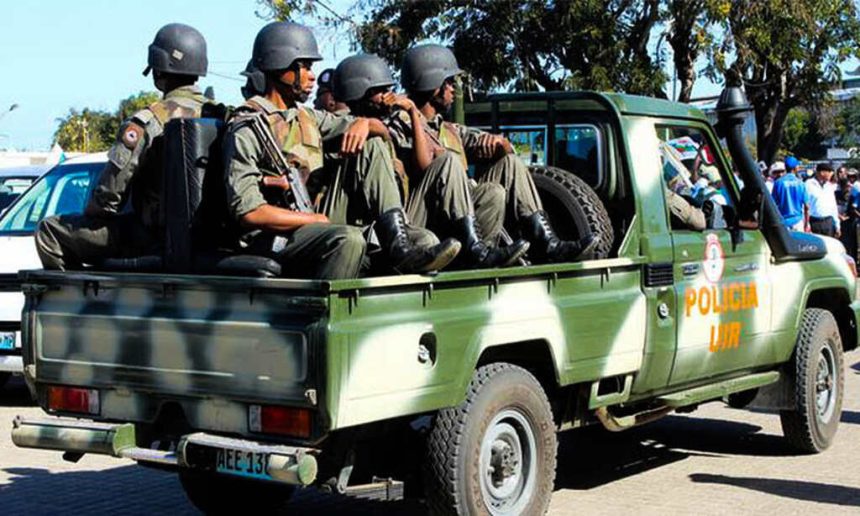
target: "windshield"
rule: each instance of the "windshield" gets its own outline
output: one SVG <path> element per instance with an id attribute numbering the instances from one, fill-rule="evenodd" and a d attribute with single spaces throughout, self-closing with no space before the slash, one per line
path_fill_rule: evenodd
<path id="1" fill-rule="evenodd" d="M 88 164 L 60 165 L 41 178 L 14 203 L 0 218 L 0 235 L 19 234 L 31 234 L 40 220 L 48 216 L 64 214 L 82 213 L 89 195 L 90 187 L 93 179 L 101 170 L 103 163 L 86 163 Z"/>

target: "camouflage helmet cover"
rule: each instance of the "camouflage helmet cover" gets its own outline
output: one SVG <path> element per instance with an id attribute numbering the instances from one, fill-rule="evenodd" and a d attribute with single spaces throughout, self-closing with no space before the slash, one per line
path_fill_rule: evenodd
<path id="1" fill-rule="evenodd" d="M 350 102 L 358 100 L 364 97 L 369 89 L 381 87 L 389 87 L 395 84 L 388 64 L 381 58 L 373 54 L 359 54 L 347 58 L 340 62 L 335 70 L 333 91 L 336 99 L 343 102 Z"/>
<path id="2" fill-rule="evenodd" d="M 402 65 L 401 84 L 407 91 L 412 92 L 432 91 L 440 87 L 447 78 L 464 73 L 460 68 L 452 51 L 446 47 L 436 44 L 427 44 L 414 47 L 407 51 Z"/>
<path id="3" fill-rule="evenodd" d="M 291 67 L 295 61 L 301 59 L 315 61 L 323 59 L 318 50 L 317 42 L 312 32 L 305 26 L 287 22 L 272 22 L 261 29 L 254 40 L 252 59 L 254 66 L 260 70 L 266 72 L 286 69 Z"/>
<path id="4" fill-rule="evenodd" d="M 150 70 L 180 75 L 206 76 L 208 65 L 206 41 L 201 33 L 191 26 L 178 23 L 172 23 L 162 27 L 157 33 L 152 43 L 148 48 L 148 65 L 142 74 L 147 75 Z"/>

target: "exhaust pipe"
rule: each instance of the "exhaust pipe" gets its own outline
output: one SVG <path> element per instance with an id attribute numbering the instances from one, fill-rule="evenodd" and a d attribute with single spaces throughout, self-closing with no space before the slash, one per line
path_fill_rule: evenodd
<path id="1" fill-rule="evenodd" d="M 743 179 L 746 189 L 753 189 L 743 197 L 755 199 L 761 199 L 759 211 L 760 228 L 776 260 L 780 261 L 807 260 L 822 258 L 826 255 L 826 248 L 823 240 L 817 236 L 798 232 L 790 232 L 783 222 L 782 217 L 767 189 L 757 164 L 744 144 L 742 129 L 746 114 L 752 109 L 740 87 L 732 86 L 724 89 L 719 99 L 716 110 L 718 116 L 717 133 L 726 140 L 730 154 Z"/>

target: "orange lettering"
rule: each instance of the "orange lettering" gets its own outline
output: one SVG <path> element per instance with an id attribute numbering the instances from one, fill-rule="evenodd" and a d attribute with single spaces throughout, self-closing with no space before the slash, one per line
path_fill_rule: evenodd
<path id="1" fill-rule="evenodd" d="M 685 312 L 688 318 L 691 314 L 691 309 L 695 306 L 696 302 L 696 294 L 695 289 L 687 288 L 684 295 L 685 299 Z"/>
<path id="2" fill-rule="evenodd" d="M 736 283 L 732 283 L 729 288 L 730 305 L 732 311 L 738 311 L 741 309 L 741 305 L 740 294 L 742 290 L 742 286 Z"/>
<path id="3" fill-rule="evenodd" d="M 711 309 L 711 292 L 706 287 L 702 287 L 699 292 L 699 302 L 698 304 L 701 315 L 706 315 Z"/>

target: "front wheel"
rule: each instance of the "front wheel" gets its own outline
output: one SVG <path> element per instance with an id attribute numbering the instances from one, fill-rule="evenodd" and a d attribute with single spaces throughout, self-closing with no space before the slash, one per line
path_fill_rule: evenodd
<path id="1" fill-rule="evenodd" d="M 784 435 L 791 445 L 805 453 L 818 453 L 828 448 L 832 443 L 841 417 L 844 381 L 844 356 L 838 326 L 832 314 L 824 309 L 810 308 L 805 310 L 793 357 L 792 367 L 795 383 L 795 407 L 791 410 L 780 411 L 780 416 Z"/>
<path id="2" fill-rule="evenodd" d="M 540 384 L 530 372 L 505 362 L 482 366 L 474 373 L 465 399 L 459 406 L 440 411 L 435 418 L 428 440 L 428 456 L 426 478 L 427 501 L 432 513 L 464 515 L 540 515 L 547 511 L 552 493 L 555 475 L 557 443 L 553 415 L 547 398 Z"/>

